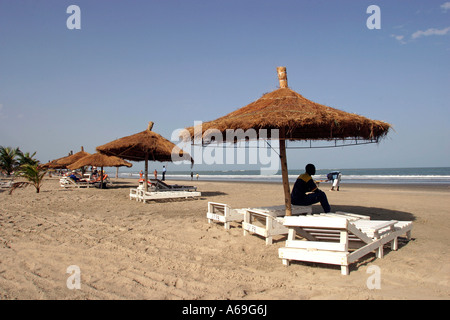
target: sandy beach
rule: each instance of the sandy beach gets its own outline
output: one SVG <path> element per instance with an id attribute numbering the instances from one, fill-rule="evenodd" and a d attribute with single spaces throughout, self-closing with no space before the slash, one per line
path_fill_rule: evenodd
<path id="1" fill-rule="evenodd" d="M 217 224 L 208 224 L 206 214 L 208 201 L 227 203 L 233 208 L 282 205 L 283 193 L 281 184 L 196 181 L 168 181 L 172 183 L 196 185 L 202 193 L 201 199 L 142 203 L 129 200 L 129 188 L 135 187 L 137 181 L 125 179 L 113 180 L 115 186 L 105 190 L 95 189 L 62 189 L 57 178 L 48 178 L 38 195 L 32 186 L 16 190 L 11 196 L 6 192 L 0 192 L 0 299 L 162 299 L 166 300 L 195 299 L 278 299 L 450 299 L 450 263 L 448 247 L 450 240 L 450 185 L 370 185 L 342 184 L 340 192 L 331 192 L 327 183 L 320 186 L 327 194 L 333 211 L 344 211 L 367 215 L 380 220 L 413 220 L 412 241 L 400 241 L 399 251 L 385 250 L 384 259 L 376 259 L 374 254 L 369 255 L 350 268 L 350 275 L 342 276 L 338 266 L 296 262 L 286 268 L 278 256 L 278 249 L 284 245 L 285 236 L 274 237 L 274 245 L 266 246 L 264 239 L 254 235 L 244 236 L 240 224 L 232 224 L 230 231 Z M 366 284 L 368 266 L 377 265 L 381 271 L 381 289 L 369 289 Z M 69 276 L 66 268 L 76 265 L 80 271 L 80 289 L 69 290 L 66 283 Z M 312 212 L 321 212 L 320 206 L 315 205 Z"/>

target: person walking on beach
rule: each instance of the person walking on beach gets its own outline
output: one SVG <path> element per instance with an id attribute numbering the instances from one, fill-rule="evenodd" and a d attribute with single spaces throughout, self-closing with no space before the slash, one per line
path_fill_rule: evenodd
<path id="1" fill-rule="evenodd" d="M 165 181 L 166 168 L 167 167 L 163 166 L 162 177 L 162 181 Z"/>
<path id="2" fill-rule="evenodd" d="M 308 164 L 305 168 L 305 173 L 301 174 L 297 179 L 294 185 L 291 195 L 291 201 L 292 205 L 304 205 L 302 206 L 311 205 L 320 202 L 325 213 L 331 212 L 331 209 L 326 194 L 318 188 L 314 181 L 312 177 L 316 172 L 315 166 L 312 164 Z"/>
<path id="3" fill-rule="evenodd" d="M 154 172 L 154 176 L 156 180 L 157 178 L 157 171 L 155 168 Z"/>

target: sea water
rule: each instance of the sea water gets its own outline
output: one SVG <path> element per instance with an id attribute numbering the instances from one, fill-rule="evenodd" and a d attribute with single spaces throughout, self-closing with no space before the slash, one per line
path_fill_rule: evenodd
<path id="1" fill-rule="evenodd" d="M 337 168 L 317 170 L 314 180 L 326 180 L 327 173 L 334 171 L 340 171 L 342 175 L 341 183 L 367 183 L 390 184 L 450 184 L 450 167 L 424 167 L 420 168 L 375 168 L 353 169 L 341 169 Z M 198 172 L 199 180 L 220 181 L 242 181 L 265 182 L 282 182 L 281 172 L 271 175 L 262 175 L 260 170 L 229 170 L 207 171 L 196 171 L 194 166 L 193 172 L 195 181 Z M 165 179 L 172 180 L 191 180 L 191 171 L 171 171 L 169 169 Z M 139 178 L 139 172 L 133 171 L 119 172 L 119 178 Z M 295 182 L 299 174 L 303 173 L 304 169 L 293 169 L 289 171 L 289 178 L 290 182 Z M 153 173 L 149 171 L 149 176 L 153 178 Z"/>

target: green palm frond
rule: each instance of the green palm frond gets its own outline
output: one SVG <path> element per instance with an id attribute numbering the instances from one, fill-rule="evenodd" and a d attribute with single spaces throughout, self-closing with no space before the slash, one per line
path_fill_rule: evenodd
<path id="1" fill-rule="evenodd" d="M 21 152 L 18 148 L 12 149 L 14 148 L 0 146 L 0 169 L 4 171 L 9 175 L 16 169 L 19 164 L 17 158 Z"/>
<path id="2" fill-rule="evenodd" d="M 40 169 L 37 164 L 31 165 L 33 164 L 23 164 L 19 169 L 17 173 L 17 175 L 24 178 L 29 182 L 26 183 L 33 185 L 36 189 L 36 193 L 39 193 L 41 187 L 43 183 L 45 174 L 48 172 L 44 169 Z"/>

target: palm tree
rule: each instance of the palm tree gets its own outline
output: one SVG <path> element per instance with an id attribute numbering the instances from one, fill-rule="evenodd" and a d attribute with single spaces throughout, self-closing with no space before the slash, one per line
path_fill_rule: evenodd
<path id="1" fill-rule="evenodd" d="M 36 152 L 30 155 L 29 151 L 24 153 L 19 150 L 18 156 L 19 158 L 19 165 L 29 164 L 34 165 L 35 165 L 39 164 L 39 160 L 33 158 L 36 154 Z"/>
<path id="2" fill-rule="evenodd" d="M 19 164 L 18 160 L 17 162 L 17 157 L 21 152 L 18 148 L 14 149 L 10 147 L 6 147 L 0 146 L 0 169 L 6 171 L 7 175 L 9 176 L 16 169 Z"/>
<path id="3" fill-rule="evenodd" d="M 37 164 L 31 165 L 33 164 L 23 164 L 19 169 L 16 175 L 21 176 L 27 180 L 29 180 L 25 183 L 33 185 L 36 189 L 36 193 L 39 193 L 41 187 L 43 183 L 44 177 L 48 170 L 39 168 Z"/>

